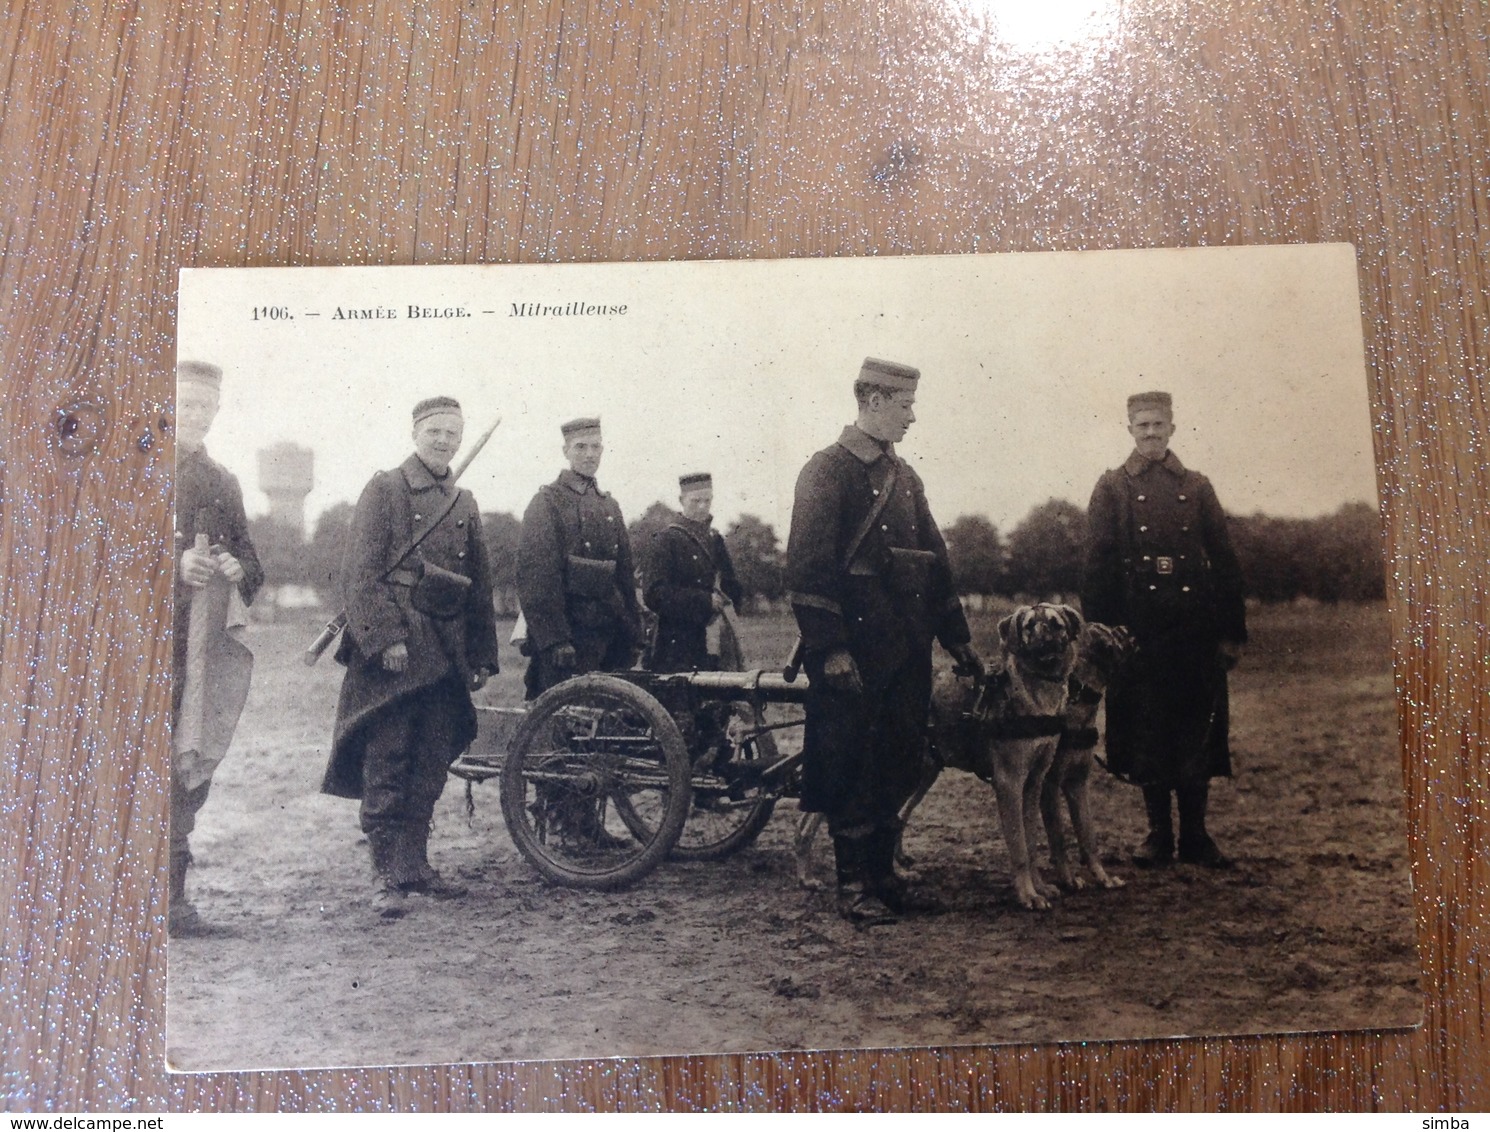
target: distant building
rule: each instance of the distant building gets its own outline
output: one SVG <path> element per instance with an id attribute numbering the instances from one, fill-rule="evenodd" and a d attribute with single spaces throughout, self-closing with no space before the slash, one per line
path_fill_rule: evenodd
<path id="1" fill-rule="evenodd" d="M 302 540 L 305 536 L 305 500 L 314 486 L 313 469 L 314 452 L 286 440 L 258 451 L 259 487 L 269 500 L 269 519 L 296 533 Z"/>

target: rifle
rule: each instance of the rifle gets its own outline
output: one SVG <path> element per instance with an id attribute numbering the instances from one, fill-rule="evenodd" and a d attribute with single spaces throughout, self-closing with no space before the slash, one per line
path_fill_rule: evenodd
<path id="1" fill-rule="evenodd" d="M 344 630 L 348 622 L 348 611 L 344 608 L 328 622 L 303 654 L 303 662 L 307 667 L 316 665 L 320 657 Z M 384 573 L 383 579 L 390 573 L 427 538 L 452 509 L 459 493 L 452 495 L 450 504 L 436 519 L 417 534 L 393 561 Z M 452 487 L 492 436 L 503 419 L 499 413 L 491 426 L 478 437 L 467 454 L 454 469 L 451 481 Z"/>

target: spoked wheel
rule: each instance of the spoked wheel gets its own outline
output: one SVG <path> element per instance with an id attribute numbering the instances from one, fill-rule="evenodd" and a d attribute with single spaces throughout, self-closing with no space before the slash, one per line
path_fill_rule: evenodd
<path id="1" fill-rule="evenodd" d="M 517 848 L 548 881 L 571 887 L 611 889 L 628 885 L 655 869 L 675 843 L 688 816 L 690 800 L 689 763 L 685 742 L 668 712 L 646 691 L 616 677 L 589 673 L 556 686 L 535 700 L 513 737 L 501 777 L 501 800 L 505 822 Z M 618 815 L 640 811 L 656 815 L 656 820 L 637 833 Z"/>
<path id="2" fill-rule="evenodd" d="M 777 747 L 758 707 L 742 702 L 728 705 L 722 724 L 722 746 L 715 757 L 705 756 L 692 775 L 692 801 L 684 827 L 670 855 L 677 860 L 720 860 L 752 844 L 768 823 L 781 788 L 765 782 L 761 771 L 778 762 Z M 646 806 L 617 805 L 618 815 L 635 837 L 644 838 L 659 822 L 659 814 Z"/>

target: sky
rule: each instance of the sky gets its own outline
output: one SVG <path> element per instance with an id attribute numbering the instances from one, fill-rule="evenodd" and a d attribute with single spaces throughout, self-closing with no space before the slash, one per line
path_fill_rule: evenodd
<path id="1" fill-rule="evenodd" d="M 412 451 L 410 410 L 422 397 L 448 393 L 463 402 L 468 442 L 500 417 L 498 431 L 462 477 L 484 510 L 521 513 L 536 490 L 564 466 L 559 424 L 576 416 L 601 416 L 606 450 L 598 478 L 632 519 L 657 500 L 676 505 L 678 475 L 707 469 L 715 476 L 715 519 L 722 528 L 743 512 L 761 516 L 786 538 L 794 478 L 811 453 L 831 443 L 854 416 L 852 384 L 866 355 L 920 367 L 915 424 L 897 449 L 922 475 L 933 512 L 944 527 L 963 514 L 984 514 L 1006 532 L 1033 507 L 1053 497 L 1085 505 L 1097 477 L 1129 454 L 1124 399 L 1133 391 L 1164 388 L 1175 396 L 1175 453 L 1209 477 L 1231 512 L 1310 517 L 1377 497 L 1354 249 L 1337 244 L 1007 255 L 583 265 L 184 270 L 181 282 L 178 357 L 214 362 L 225 369 L 221 411 L 206 444 L 210 454 L 239 477 L 250 516 L 266 512 L 255 453 L 289 440 L 314 450 L 315 486 L 305 505 L 309 522 L 334 502 L 353 502 L 374 470 L 395 466 Z M 590 313 L 515 314 L 535 305 Z M 342 317 L 353 312 L 390 311 L 393 317 Z"/>

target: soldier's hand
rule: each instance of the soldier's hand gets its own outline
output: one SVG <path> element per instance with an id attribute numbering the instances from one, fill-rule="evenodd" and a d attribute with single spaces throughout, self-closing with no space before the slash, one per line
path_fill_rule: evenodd
<path id="1" fill-rule="evenodd" d="M 479 691 L 484 687 L 494 673 L 488 668 L 484 666 L 478 668 L 472 673 L 471 680 L 471 691 Z"/>
<path id="2" fill-rule="evenodd" d="M 564 672 L 571 671 L 576 667 L 577 657 L 574 645 L 567 643 L 552 646 L 545 652 L 549 667 L 557 672 Z"/>
<path id="3" fill-rule="evenodd" d="M 384 669 L 394 673 L 401 673 L 406 670 L 408 662 L 408 652 L 407 645 L 403 642 L 399 642 L 387 647 L 381 654 L 381 662 Z"/>
<path id="4" fill-rule="evenodd" d="M 863 683 L 855 661 L 846 649 L 835 649 L 824 659 L 824 677 L 830 688 L 839 691 L 860 695 L 864 693 Z"/>
<path id="5" fill-rule="evenodd" d="M 729 603 L 727 598 L 722 592 L 715 590 L 712 595 L 711 602 L 713 612 L 717 614 L 722 613 Z"/>
<path id="6" fill-rule="evenodd" d="M 1223 667 L 1227 671 L 1234 669 L 1239 662 L 1243 652 L 1243 646 L 1240 642 L 1224 640 L 1219 643 L 1219 653 Z"/>
<path id="7" fill-rule="evenodd" d="M 962 644 L 950 649 L 951 654 L 954 659 L 954 672 L 957 676 L 967 678 L 980 679 L 984 676 L 986 669 L 983 661 L 970 644 Z"/>
<path id="8" fill-rule="evenodd" d="M 239 560 L 228 552 L 220 552 L 215 555 L 217 569 L 228 581 L 236 585 L 242 582 L 245 576 L 245 572 Z"/>
<path id="9" fill-rule="evenodd" d="M 180 578 L 186 585 L 197 588 L 207 585 L 218 570 L 218 564 L 210 553 L 197 550 L 193 547 L 188 547 L 182 551 L 180 562 Z"/>

